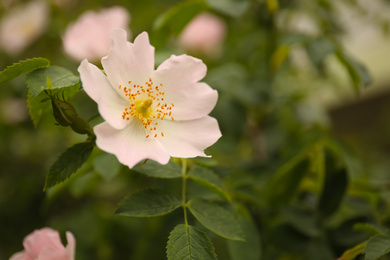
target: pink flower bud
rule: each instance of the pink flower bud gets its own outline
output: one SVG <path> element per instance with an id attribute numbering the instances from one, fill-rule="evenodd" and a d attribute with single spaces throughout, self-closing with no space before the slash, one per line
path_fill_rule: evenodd
<path id="1" fill-rule="evenodd" d="M 77 61 L 85 59 L 92 61 L 100 60 L 103 56 L 107 55 L 110 48 L 110 33 L 113 28 L 119 28 L 126 29 L 130 20 L 130 16 L 127 10 L 121 7 L 112 7 L 110 8 L 101 10 L 99 13 L 90 11 L 85 13 L 73 24 L 68 27 L 63 37 L 63 42 L 65 53 Z"/>
<path id="2" fill-rule="evenodd" d="M 11 55 L 17 55 L 20 53 L 40 36 L 44 31 L 48 23 L 49 15 L 49 9 L 45 1 L 36 0 L 38 1 L 32 1 L 22 6 L 18 6 L 5 14 L 1 20 L 0 27 L 0 49 Z"/>
<path id="3" fill-rule="evenodd" d="M 26 250 L 13 254 L 9 260 L 64 260 L 75 260 L 75 239 L 72 233 L 66 231 L 66 236 L 68 243 L 66 247 L 63 246 L 58 232 L 48 227 L 36 230 L 32 233 L 26 236 L 23 241 L 23 245 Z"/>
<path id="4" fill-rule="evenodd" d="M 226 35 L 226 27 L 225 23 L 221 19 L 214 15 L 209 13 L 202 13 L 195 17 L 185 28 L 179 37 L 179 44 L 184 48 L 191 51 L 199 52 L 207 54 L 211 54 L 221 48 Z"/>

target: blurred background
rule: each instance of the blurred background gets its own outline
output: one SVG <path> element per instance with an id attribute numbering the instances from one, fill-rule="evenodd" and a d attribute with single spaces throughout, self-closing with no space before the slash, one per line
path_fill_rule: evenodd
<path id="1" fill-rule="evenodd" d="M 206 151 L 213 159 L 193 161 L 211 167 L 221 176 L 234 201 L 246 206 L 258 229 L 258 237 L 254 240 L 262 259 L 335 259 L 345 251 L 368 238 L 368 234 L 352 228 L 357 223 L 370 223 L 387 227 L 389 223 L 390 116 L 390 2 L 386 0 L 241 0 L 134 1 L 106 0 L 33 0 L 0 0 L 0 70 L 22 59 L 40 57 L 48 58 L 52 65 L 65 67 L 76 75 L 80 61 L 85 57 L 100 67 L 100 58 L 108 53 L 110 27 L 120 27 L 128 30 L 130 42 L 141 32 L 147 31 L 156 50 L 156 67 L 170 55 L 187 53 L 203 60 L 209 69 L 204 81 L 219 91 L 219 101 L 211 115 L 218 119 L 223 136 L 217 143 Z M 45 177 L 53 163 L 66 148 L 86 138 L 56 124 L 49 106 L 35 113 L 35 125 L 31 119 L 27 102 L 26 76 L 21 76 L 0 87 L 0 259 L 8 259 L 13 253 L 22 250 L 22 239 L 35 229 L 48 226 L 60 231 L 63 239 L 65 231 L 70 231 L 77 237 L 76 260 L 165 259 L 167 237 L 174 226 L 182 222 L 182 212 L 176 211 L 168 216 L 143 219 L 112 216 L 119 201 L 128 194 L 149 187 L 167 187 L 180 191 L 180 182 L 148 178 L 120 165 L 114 156 L 106 154 L 95 148 L 88 162 L 68 181 L 44 192 Z M 327 197 L 334 210 L 320 217 L 317 205 L 325 195 L 318 176 L 323 169 L 316 170 L 316 162 L 321 160 L 342 161 L 349 174 L 341 197 Z M 279 183 L 272 178 L 281 166 L 301 152 L 303 147 L 308 147 L 312 166 L 310 173 L 300 179 L 288 193 L 277 197 L 281 202 L 274 206 L 271 186 L 288 184 L 289 178 Z M 69 99 L 80 115 L 93 125 L 98 122 L 96 106 L 82 90 Z M 225 240 L 209 233 L 220 259 L 239 259 L 231 254 Z M 202 188 L 190 182 L 189 196 Z M 329 156 L 329 147 L 338 151 Z"/>

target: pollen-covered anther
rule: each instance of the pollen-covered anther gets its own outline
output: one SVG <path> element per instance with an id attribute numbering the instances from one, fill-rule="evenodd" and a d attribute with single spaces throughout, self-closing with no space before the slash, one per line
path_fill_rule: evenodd
<path id="1" fill-rule="evenodd" d="M 164 120 L 168 115 L 173 120 L 171 108 L 175 105 L 170 102 L 170 106 L 166 103 L 160 103 L 165 99 L 161 96 L 165 96 L 165 91 L 159 89 L 164 85 L 161 83 L 155 85 L 151 77 L 143 85 L 135 84 L 131 85 L 131 81 L 127 81 L 129 85 L 125 87 L 119 84 L 119 89 L 123 90 L 123 91 L 130 102 L 130 106 L 125 108 L 122 117 L 125 120 L 130 120 L 130 117 L 134 118 L 138 118 L 141 122 L 145 131 L 145 138 L 153 137 L 157 138 L 158 134 L 156 132 L 158 131 L 157 127 L 158 123 L 156 120 Z M 164 137 L 164 133 L 160 132 L 161 136 Z M 149 125 L 154 124 L 154 127 Z"/>

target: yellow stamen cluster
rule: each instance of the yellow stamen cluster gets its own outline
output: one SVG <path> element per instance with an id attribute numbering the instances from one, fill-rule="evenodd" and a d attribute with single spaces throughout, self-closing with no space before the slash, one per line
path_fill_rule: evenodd
<path id="1" fill-rule="evenodd" d="M 146 138 L 153 136 L 156 138 L 158 136 L 157 132 L 158 120 L 163 120 L 167 118 L 173 121 L 172 110 L 175 104 L 171 103 L 170 105 L 164 102 L 164 98 L 165 92 L 159 89 L 163 88 L 163 84 L 155 85 L 150 77 L 149 81 L 145 82 L 145 85 L 131 85 L 131 81 L 128 81 L 128 87 L 123 87 L 123 91 L 130 102 L 130 106 L 126 108 L 121 117 L 125 120 L 130 120 L 130 117 L 136 117 L 140 119 L 146 132 Z M 160 132 L 160 136 L 164 137 L 164 133 Z M 119 85 L 119 89 L 122 89 L 122 85 Z"/>

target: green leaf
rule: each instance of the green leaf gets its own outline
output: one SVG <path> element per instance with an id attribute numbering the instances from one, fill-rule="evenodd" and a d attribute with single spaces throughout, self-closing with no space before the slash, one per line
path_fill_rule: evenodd
<path id="1" fill-rule="evenodd" d="M 362 88 L 366 87 L 372 83 L 372 80 L 370 75 L 365 66 L 360 63 L 353 58 L 347 55 L 341 51 L 336 51 L 336 55 L 341 63 L 344 65 L 348 72 L 351 78 L 354 87 L 356 92 L 359 93 Z"/>
<path id="2" fill-rule="evenodd" d="M 328 242 L 322 241 L 317 239 L 317 240 L 313 239 L 313 240 L 309 242 L 306 246 L 307 246 L 307 249 L 304 255 L 305 255 L 305 260 L 314 260 L 312 259 L 319 260 L 335 260 L 335 256 L 331 247 Z"/>
<path id="3" fill-rule="evenodd" d="M 362 231 L 370 235 L 389 235 L 389 231 L 385 228 L 380 226 L 375 225 L 366 223 L 358 223 L 354 225 L 353 229 L 357 231 Z"/>
<path id="4" fill-rule="evenodd" d="M 320 229 L 319 229 L 316 216 L 310 211 L 303 210 L 297 207 L 287 207 L 280 210 L 285 219 L 285 221 L 297 230 L 306 235 L 312 237 L 316 237 L 321 234 L 320 233 Z"/>
<path id="5" fill-rule="evenodd" d="M 146 217 L 159 216 L 167 214 L 171 212 L 181 206 L 181 200 L 176 195 L 169 191 L 161 190 L 145 190 L 133 194 L 123 200 L 114 214 L 118 215 L 134 217 Z"/>
<path id="6" fill-rule="evenodd" d="M 361 243 L 350 249 L 346 250 L 338 260 L 352 260 L 356 258 L 359 255 L 363 253 L 366 247 L 367 241 L 365 241 Z"/>
<path id="7" fill-rule="evenodd" d="M 347 188 L 348 182 L 348 178 L 347 173 L 345 169 L 336 169 L 336 159 L 330 153 L 326 157 L 326 170 L 323 191 L 319 200 L 318 209 L 320 213 L 324 216 L 329 216 L 335 212 L 338 208 L 343 198 Z"/>
<path id="8" fill-rule="evenodd" d="M 160 16 L 156 19 L 154 25 L 154 29 L 157 30 L 168 29 L 171 33 L 178 34 L 182 31 L 187 24 L 199 13 L 207 8 L 203 0 L 188 0 L 179 3 Z"/>
<path id="9" fill-rule="evenodd" d="M 140 166 L 133 168 L 133 170 L 140 173 L 151 177 L 160 178 L 177 178 L 181 177 L 182 173 L 181 172 L 181 167 L 176 163 L 171 160 L 166 165 L 162 165 L 154 161 L 150 160 L 148 160 L 145 164 L 144 166 L 140 167 Z"/>
<path id="10" fill-rule="evenodd" d="M 93 164 L 94 167 L 96 172 L 100 174 L 104 179 L 109 180 L 116 176 L 119 172 L 121 167 L 121 165 L 115 156 L 111 154 L 105 153 L 94 159 Z"/>
<path id="11" fill-rule="evenodd" d="M 34 59 L 29 59 L 21 61 L 5 68 L 5 69 L 0 72 L 0 85 L 1 85 L 23 74 L 25 74 L 37 69 L 48 67 L 50 64 L 49 60 L 48 60 L 44 58 L 32 58 Z"/>
<path id="12" fill-rule="evenodd" d="M 241 241 L 245 241 L 245 236 L 240 226 L 232 213 L 225 209 L 221 206 L 215 203 L 201 199 L 195 199 L 188 202 L 188 208 L 198 221 L 208 229 L 220 236 L 228 239 Z"/>
<path id="13" fill-rule="evenodd" d="M 390 252 L 390 237 L 387 236 L 377 235 L 370 238 L 367 243 L 365 251 L 366 256 L 366 260 L 374 260 Z"/>
<path id="14" fill-rule="evenodd" d="M 80 81 L 79 77 L 74 75 L 71 71 L 65 68 L 56 66 L 49 66 L 51 67 L 36 70 L 28 74 L 26 79 L 26 83 L 30 93 L 31 93 L 32 97 L 35 97 L 45 89 L 49 89 L 46 83 L 47 81 L 47 77 L 49 77 L 52 84 L 52 89 L 57 89 L 71 86 L 75 85 Z"/>
<path id="15" fill-rule="evenodd" d="M 45 190 L 55 185 L 64 181 L 77 171 L 84 163 L 89 157 L 92 151 L 95 144 L 91 141 L 87 141 L 82 143 L 79 143 L 69 148 L 62 154 L 60 156 L 51 167 L 47 176 L 45 185 L 43 190 Z"/>
<path id="16" fill-rule="evenodd" d="M 247 11 L 250 6 L 251 1 L 247 0 L 206 0 L 210 7 L 220 12 L 228 15 L 234 17 L 239 17 L 245 13 L 245 11 Z"/>
<path id="17" fill-rule="evenodd" d="M 326 57 L 330 54 L 335 52 L 337 48 L 333 42 L 326 38 L 317 38 L 309 41 L 306 47 L 306 50 L 313 64 L 319 68 L 321 68 L 322 65 Z"/>
<path id="18" fill-rule="evenodd" d="M 43 102 L 48 98 L 47 94 L 43 91 L 36 96 L 34 97 L 29 91 L 27 98 L 27 105 L 29 108 L 29 113 L 35 127 L 39 124 L 41 117 L 45 114 L 51 111 L 52 111 L 52 107 L 51 102 Z M 56 95 L 57 93 L 61 95 L 61 97 L 64 96 L 65 100 L 72 96 L 78 91 L 80 87 L 79 83 L 76 84 L 71 86 L 53 90 L 52 94 Z"/>
<path id="19" fill-rule="evenodd" d="M 268 201 L 270 205 L 277 206 L 281 205 L 288 202 L 293 196 L 297 190 L 301 181 L 308 171 L 309 167 L 309 161 L 303 156 L 307 155 L 304 153 L 300 153 L 292 158 L 281 167 L 278 170 L 271 178 L 267 184 L 265 190 L 264 195 Z"/>
<path id="20" fill-rule="evenodd" d="M 322 189 L 324 185 L 325 175 L 325 155 L 324 146 L 322 142 L 317 142 L 319 143 L 314 144 L 311 149 L 309 154 L 310 164 L 310 171 L 314 173 L 315 173 L 316 177 L 315 186 L 317 192 L 318 190 L 318 193 L 322 193 Z"/>
<path id="21" fill-rule="evenodd" d="M 190 169 L 188 173 L 188 177 L 193 180 L 200 184 L 209 190 L 217 194 L 224 199 L 229 201 L 231 200 L 229 196 L 223 188 L 222 182 L 221 181 L 217 175 L 211 170 L 207 168 L 198 166 L 196 166 L 191 169 Z"/>
<path id="22" fill-rule="evenodd" d="M 181 224 L 176 226 L 169 236 L 167 246 L 167 256 L 168 260 L 215 260 L 217 259 L 212 242 L 210 240 L 205 233 L 198 229 L 194 227 Z"/>
<path id="23" fill-rule="evenodd" d="M 320 199 L 318 208 L 321 213 L 325 216 L 329 216 L 335 212 L 338 208 L 343 198 L 346 191 L 348 181 L 347 172 L 343 169 L 334 174 L 326 176 L 324 188 L 323 192 Z"/>
<path id="24" fill-rule="evenodd" d="M 59 94 L 60 97 L 68 98 L 76 93 L 80 89 L 79 77 L 72 74 L 72 72 L 67 69 L 61 67 L 55 66 L 49 66 L 51 67 L 36 70 L 28 74 L 26 78 L 26 83 L 29 91 L 27 99 L 29 110 L 30 116 L 35 126 L 37 126 L 43 114 L 45 114 L 51 107 L 50 102 L 41 102 L 48 96 L 42 91 L 46 89 L 50 89 L 53 95 Z"/>
<path id="25" fill-rule="evenodd" d="M 261 260 L 262 250 L 260 235 L 257 228 L 253 222 L 250 216 L 245 217 L 241 216 L 238 219 L 240 225 L 243 229 L 247 241 L 237 241 L 227 240 L 227 244 L 229 253 L 232 259 L 233 260 Z"/>

